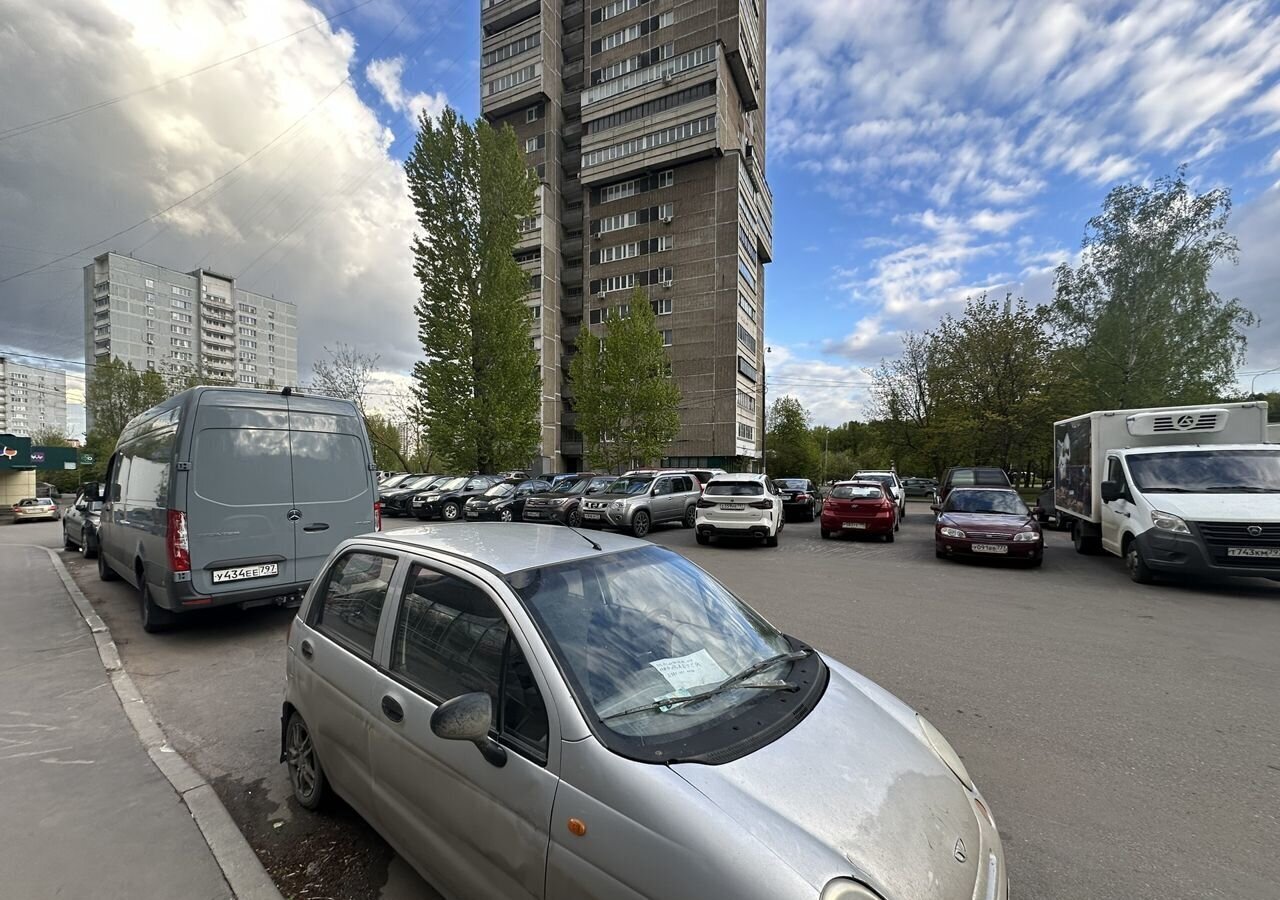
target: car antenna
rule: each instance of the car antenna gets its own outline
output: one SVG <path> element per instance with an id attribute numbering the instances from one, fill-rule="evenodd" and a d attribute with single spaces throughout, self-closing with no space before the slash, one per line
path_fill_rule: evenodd
<path id="1" fill-rule="evenodd" d="M 580 537 L 587 542 L 597 551 L 602 551 L 602 547 L 589 536 L 570 525 L 565 524 L 569 530 Z"/>

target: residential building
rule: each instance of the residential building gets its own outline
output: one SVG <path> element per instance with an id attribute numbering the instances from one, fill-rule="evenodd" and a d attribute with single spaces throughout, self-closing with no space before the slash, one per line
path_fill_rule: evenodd
<path id="1" fill-rule="evenodd" d="M 50 432 L 65 436 L 68 428 L 66 389 L 66 375 L 64 371 L 24 364 L 0 356 L 0 432 L 23 436 L 40 435 Z"/>
<path id="2" fill-rule="evenodd" d="M 757 466 L 762 452 L 764 405 L 764 265 L 772 259 L 772 199 L 765 177 L 765 0 L 482 0 L 482 112 L 493 125 L 512 125 L 540 182 L 536 211 L 524 224 L 515 257 L 529 273 L 543 381 L 541 466 L 548 471 L 576 470 L 584 463 L 567 372 L 582 328 L 601 334 L 608 310 L 627 304 L 635 287 L 643 287 L 655 309 L 681 396 L 682 431 L 668 452 L 668 465 Z"/>
<path id="3" fill-rule="evenodd" d="M 85 357 L 87 366 L 116 357 L 140 371 L 152 370 L 165 374 L 199 373 L 244 386 L 291 386 L 297 384 L 297 305 L 237 287 L 234 278 L 204 269 L 183 273 L 117 253 L 105 253 L 84 268 L 85 326 Z"/>

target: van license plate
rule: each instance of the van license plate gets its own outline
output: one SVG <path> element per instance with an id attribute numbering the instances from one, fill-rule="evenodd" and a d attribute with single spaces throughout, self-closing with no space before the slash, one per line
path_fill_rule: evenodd
<path id="1" fill-rule="evenodd" d="M 1227 553 L 1228 557 L 1248 558 L 1280 559 L 1280 548 L 1228 548 Z"/>
<path id="2" fill-rule="evenodd" d="M 212 573 L 214 583 L 221 583 L 269 577 L 278 575 L 278 562 L 253 566 L 216 570 Z"/>
<path id="3" fill-rule="evenodd" d="M 1008 546 L 997 544 L 972 544 L 972 550 L 976 553 L 1003 554 L 1008 554 Z"/>

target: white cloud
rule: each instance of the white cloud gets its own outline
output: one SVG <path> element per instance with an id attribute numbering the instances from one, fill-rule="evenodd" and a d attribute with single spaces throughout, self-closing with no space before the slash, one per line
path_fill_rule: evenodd
<path id="1" fill-rule="evenodd" d="M 865 418 L 871 380 L 861 366 L 837 363 L 800 356 L 795 349 L 784 345 L 772 345 L 767 357 L 768 400 L 770 404 L 781 396 L 792 396 L 799 400 L 811 413 L 815 424 L 835 426 L 851 420 Z"/>
<path id="2" fill-rule="evenodd" d="M 34 248 L 45 253 L 0 248 L 0 277 L 126 228 L 243 164 L 236 172 L 159 219 L 42 272 L 3 285 L 4 343 L 49 356 L 80 358 L 83 351 L 80 267 L 105 249 L 126 252 L 185 272 L 202 265 L 235 275 L 243 286 L 294 301 L 299 307 L 300 377 L 305 379 L 323 344 L 339 340 L 379 354 L 387 370 L 406 371 L 418 355 L 412 309 L 417 293 L 408 244 L 416 226 L 400 163 L 388 156 L 388 132 L 346 79 L 355 60 L 355 41 L 349 33 L 323 25 L 230 64 L 0 144 L 0 245 Z M 0 49 L 0 123 L 23 123 L 156 83 L 317 22 L 322 14 L 302 0 L 264 0 L 235 6 L 212 0 L 44 0 L 40 3 L 6 3 Z"/>
<path id="3" fill-rule="evenodd" d="M 373 60 L 366 68 L 366 78 L 378 91 L 384 102 L 394 110 L 407 115 L 411 122 L 416 123 L 424 112 L 432 119 L 438 117 L 448 104 L 448 99 L 443 91 L 432 94 L 420 92 L 410 94 L 405 92 L 402 82 L 405 60 L 403 56 Z"/>

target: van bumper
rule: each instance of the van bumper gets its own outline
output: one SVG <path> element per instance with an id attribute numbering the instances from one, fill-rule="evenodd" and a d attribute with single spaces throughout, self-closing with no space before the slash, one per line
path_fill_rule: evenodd
<path id="1" fill-rule="evenodd" d="M 243 609 L 271 605 L 287 607 L 300 605 L 304 595 L 310 585 L 310 581 L 282 585 L 276 584 L 268 587 L 246 588 L 218 594 L 203 594 L 196 591 L 190 582 L 174 582 L 171 578 L 164 597 L 157 596 L 152 598 L 158 605 L 175 612 L 184 612 L 217 607 L 236 606 Z"/>
<path id="2" fill-rule="evenodd" d="M 1214 579 L 1222 579 L 1234 577 L 1280 579 L 1280 559 L 1253 561 L 1227 564 L 1219 561 L 1198 536 L 1174 534 L 1152 528 L 1134 538 L 1148 567 L 1159 573 Z"/>

